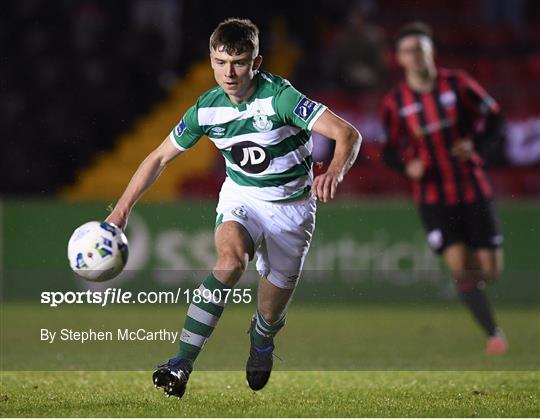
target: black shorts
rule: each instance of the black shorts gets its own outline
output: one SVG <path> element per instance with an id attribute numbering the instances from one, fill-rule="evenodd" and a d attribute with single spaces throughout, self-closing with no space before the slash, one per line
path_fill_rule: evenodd
<path id="1" fill-rule="evenodd" d="M 431 205 L 421 204 L 419 208 L 421 219 L 427 234 L 427 241 L 430 247 L 437 253 L 442 253 L 449 245 L 460 242 L 464 243 L 473 249 L 488 248 L 497 248 L 501 246 L 503 239 L 492 201 L 480 201 L 476 203 L 452 205 Z"/>

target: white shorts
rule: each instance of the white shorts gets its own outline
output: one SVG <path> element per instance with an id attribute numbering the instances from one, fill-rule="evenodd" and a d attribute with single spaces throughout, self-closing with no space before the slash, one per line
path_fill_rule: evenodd
<path id="1" fill-rule="evenodd" d="M 311 193 L 306 198 L 284 203 L 264 201 L 250 197 L 244 193 L 231 180 L 226 180 L 222 187 L 217 208 L 217 224 L 228 221 L 235 221 L 243 225 L 252 238 L 257 259 L 256 267 L 260 275 L 266 278 L 277 287 L 290 290 L 296 286 L 310 245 L 315 226 L 316 200 Z"/>

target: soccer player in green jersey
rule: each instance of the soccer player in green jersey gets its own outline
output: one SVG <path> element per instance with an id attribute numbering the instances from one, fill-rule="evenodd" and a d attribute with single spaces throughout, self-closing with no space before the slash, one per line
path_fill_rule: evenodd
<path id="1" fill-rule="evenodd" d="M 274 337 L 285 324 L 287 306 L 298 281 L 315 226 L 316 199 L 326 202 L 334 198 L 338 185 L 355 160 L 361 143 L 361 136 L 355 128 L 322 105 L 301 94 L 285 79 L 260 70 L 262 58 L 259 54 L 258 28 L 247 19 L 227 19 L 218 25 L 210 38 L 210 61 L 218 86 L 202 94 L 164 141 L 141 163 L 107 221 L 125 228 L 131 209 L 169 163 L 191 147 L 206 134 L 224 156 L 227 176 L 220 193 L 215 234 L 217 259 L 212 271 L 202 283 L 199 290 L 212 292 L 212 299 L 190 304 L 181 335 L 178 355 L 156 369 L 153 375 L 154 386 L 164 388 L 165 394 L 179 397 L 183 395 L 196 358 L 217 324 L 226 303 L 219 292 L 234 287 L 246 269 L 248 262 L 256 256 L 259 275 L 257 310 L 251 321 L 250 336 L 251 344 L 246 370 L 248 384 L 254 390 L 261 390 L 268 381 L 273 363 Z M 312 170 L 312 130 L 335 141 L 335 153 L 326 172 L 314 178 Z"/>

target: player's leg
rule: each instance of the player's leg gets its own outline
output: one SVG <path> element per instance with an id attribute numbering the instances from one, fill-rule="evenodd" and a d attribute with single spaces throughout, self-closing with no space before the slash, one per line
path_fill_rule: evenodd
<path id="1" fill-rule="evenodd" d="M 477 266 L 487 283 L 492 283 L 499 277 L 502 271 L 504 263 L 504 256 L 502 248 L 481 248 L 476 250 L 473 252 Z"/>
<path id="2" fill-rule="evenodd" d="M 270 282 L 265 277 L 261 277 L 258 287 L 258 293 L 257 310 L 254 319 L 254 325 L 255 329 L 251 332 L 254 344 L 259 349 L 265 349 L 273 345 L 273 338 L 285 324 L 285 317 L 288 305 L 294 292 L 293 288 L 287 289 L 278 287 Z"/>
<path id="3" fill-rule="evenodd" d="M 455 243 L 448 247 L 443 252 L 443 257 L 453 276 L 459 296 L 488 336 L 494 335 L 496 331 L 496 326 L 492 312 L 484 291 L 484 285 L 481 274 L 470 257 L 470 252 L 466 244 L 462 243 Z"/>
<path id="4" fill-rule="evenodd" d="M 246 366 L 246 375 L 248 383 L 251 389 L 256 390 L 262 389 L 268 381 L 273 365 L 274 336 L 285 326 L 287 308 L 299 279 L 305 257 L 308 251 L 315 225 L 315 211 L 316 205 L 314 199 L 310 198 L 302 201 L 285 205 L 273 205 L 270 210 L 271 220 L 265 232 L 265 239 L 257 253 L 257 268 L 261 276 L 258 291 L 258 301 L 257 310 L 252 320 L 250 331 L 250 354 Z"/>
<path id="5" fill-rule="evenodd" d="M 465 224 L 468 238 L 467 242 L 471 250 L 469 259 L 476 275 L 477 287 L 485 302 L 484 316 L 487 320 L 489 314 L 492 320 L 488 333 L 489 336 L 485 353 L 492 354 L 498 354 L 505 353 L 508 348 L 508 344 L 501 329 L 497 325 L 494 319 L 493 311 L 487 302 L 487 297 L 484 290 L 486 285 L 493 281 L 499 276 L 503 265 L 502 236 L 492 200 L 488 200 L 465 205 Z"/>
<path id="6" fill-rule="evenodd" d="M 178 356 L 193 363 L 215 327 L 224 309 L 225 302 L 217 300 L 208 301 L 204 296 L 213 296 L 226 295 L 222 293 L 215 293 L 214 290 L 221 290 L 234 287 L 244 272 L 250 259 L 253 255 L 253 242 L 249 234 L 241 224 L 235 221 L 226 221 L 218 226 L 215 233 L 215 243 L 217 260 L 212 271 L 203 282 L 200 288 L 203 299 L 199 302 L 194 300 L 189 306 L 187 315 L 181 335 Z M 204 292 L 205 288 L 209 292 Z"/>
<path id="7" fill-rule="evenodd" d="M 230 288 L 234 287 L 246 269 L 248 262 L 254 257 L 254 243 L 249 233 L 243 225 L 235 221 L 230 220 L 221 224 L 216 228 L 215 237 L 215 243 L 217 258 L 213 271 L 214 275 L 219 282 Z"/>
<path id="8" fill-rule="evenodd" d="M 468 247 L 465 243 L 455 243 L 448 247 L 443 252 L 443 258 L 450 271 L 455 282 L 458 294 L 461 299 L 488 336 L 494 335 L 496 327 L 490 306 L 485 295 L 484 288 L 484 283 L 475 259 L 471 257 L 471 253 Z"/>
<path id="9" fill-rule="evenodd" d="M 159 367 L 153 375 L 154 386 L 164 388 L 166 395 L 172 395 L 180 398 L 185 391 L 186 385 L 194 363 L 200 352 L 216 326 L 224 310 L 225 302 L 218 297 L 226 294 L 215 292 L 234 287 L 247 267 L 248 261 L 253 255 L 254 243 L 244 225 L 232 220 L 221 223 L 217 228 L 215 234 L 215 241 L 217 260 L 212 271 L 199 287 L 202 299 L 194 299 L 189 306 L 181 334 L 178 355 Z"/>
<path id="10" fill-rule="evenodd" d="M 294 291 L 292 288 L 288 289 L 280 288 L 276 286 L 269 281 L 265 277 L 261 277 L 258 288 L 258 304 L 257 309 L 262 318 L 270 324 L 274 324 L 280 321 L 286 312 L 286 310 Z"/>
<path id="11" fill-rule="evenodd" d="M 485 292 L 485 277 L 474 252 L 473 252 L 463 243 L 455 243 L 448 247 L 443 252 L 443 257 L 453 276 L 459 296 L 488 337 L 488 353 L 502 352 L 506 351 L 507 345 L 501 330 L 497 326 L 492 309 Z M 495 343 L 490 345 L 491 341 Z"/>
<path id="12" fill-rule="evenodd" d="M 474 259 L 480 277 L 484 283 L 490 283 L 495 281 L 501 273 L 503 265 L 503 250 L 500 248 L 484 248 L 471 251 L 471 258 Z M 489 336 L 486 346 L 486 354 L 503 354 L 507 352 L 508 348 L 508 342 L 501 328 L 496 326 L 494 333 Z"/>
<path id="13" fill-rule="evenodd" d="M 250 334 L 250 355 L 247 362 L 246 369 L 246 375 L 248 383 L 251 389 L 256 390 L 262 389 L 268 382 L 273 365 L 273 360 L 272 353 L 274 349 L 274 338 L 285 324 L 286 313 L 288 304 L 295 290 L 291 288 L 287 289 L 278 287 L 270 282 L 265 277 L 261 277 L 258 288 L 258 297 L 257 310 L 251 321 Z"/>
<path id="14" fill-rule="evenodd" d="M 432 205 L 422 205 L 419 210 L 422 221 L 427 232 L 428 243 L 435 252 L 441 255 L 451 273 L 457 289 L 458 295 L 488 335 L 494 332 L 495 326 L 485 295 L 481 289 L 482 283 L 479 283 L 478 271 L 474 265 L 475 261 L 470 259 L 468 241 L 467 215 L 463 206 Z"/>

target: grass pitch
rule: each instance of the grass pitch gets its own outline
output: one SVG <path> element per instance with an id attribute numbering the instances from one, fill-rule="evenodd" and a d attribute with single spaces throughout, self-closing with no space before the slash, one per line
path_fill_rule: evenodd
<path id="1" fill-rule="evenodd" d="M 228 308 L 212 338 L 198 361 L 183 400 L 165 398 L 162 391 L 156 391 L 151 382 L 151 369 L 176 351 L 176 345 L 168 343 L 88 343 L 84 345 L 69 343 L 46 344 L 39 341 L 39 328 L 80 327 L 143 326 L 147 328 L 177 327 L 186 312 L 181 308 L 119 307 L 104 311 L 91 307 L 67 307 L 60 311 L 36 305 L 5 304 L 2 308 L 2 365 L 0 399 L 0 416 L 5 417 L 450 417 L 540 417 L 540 312 L 535 308 L 497 308 L 497 314 L 510 340 L 510 353 L 500 357 L 487 357 L 482 354 L 485 338 L 461 306 L 433 307 L 291 306 L 287 328 L 278 336 L 276 370 L 266 388 L 256 393 L 248 389 L 242 368 L 247 356 L 249 341 L 245 332 L 253 308 L 244 307 Z M 133 371 L 122 371 L 126 360 Z"/>
<path id="2" fill-rule="evenodd" d="M 250 391 L 246 385 L 243 372 L 221 372 L 195 372 L 190 380 L 188 391 L 182 400 L 168 399 L 152 387 L 149 372 L 14 372 L 2 374 L 1 412 L 4 417 L 264 417 L 443 417 L 535 417 L 540 416 L 539 385 L 539 372 L 275 372 L 267 388 L 257 393 Z"/>

